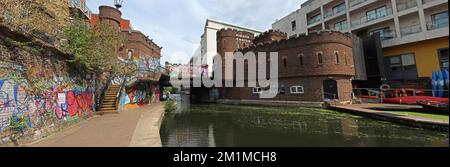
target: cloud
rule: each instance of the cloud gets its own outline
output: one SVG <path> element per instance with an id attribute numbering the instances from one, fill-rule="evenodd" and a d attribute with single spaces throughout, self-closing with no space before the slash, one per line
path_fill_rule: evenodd
<path id="1" fill-rule="evenodd" d="M 193 53 L 193 49 L 199 42 L 204 29 L 204 25 L 207 18 L 215 19 L 239 25 L 264 31 L 270 29 L 272 24 L 275 20 L 287 15 L 298 8 L 303 1 L 295 0 L 200 0 L 125 0 L 122 9 L 123 17 L 130 19 L 134 28 L 139 30 L 148 35 L 159 45 L 163 47 L 162 54 L 163 56 L 161 62 L 170 61 L 174 63 L 187 63 Z M 109 5 L 113 5 L 112 0 L 88 0 L 88 5 L 94 12 L 98 13 L 98 6 L 104 4 Z"/>

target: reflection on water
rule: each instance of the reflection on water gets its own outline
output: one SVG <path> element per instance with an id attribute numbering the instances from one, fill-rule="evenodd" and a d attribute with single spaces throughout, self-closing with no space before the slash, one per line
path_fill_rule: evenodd
<path id="1" fill-rule="evenodd" d="M 167 114 L 161 129 L 161 135 L 163 146 L 174 147 L 233 147 L 278 146 L 282 147 L 297 146 L 350 146 L 361 147 L 384 146 L 449 146 L 448 133 L 439 132 L 415 128 L 348 115 L 331 111 L 316 109 L 310 109 L 291 107 L 264 107 L 229 105 L 192 105 L 175 113 Z"/>

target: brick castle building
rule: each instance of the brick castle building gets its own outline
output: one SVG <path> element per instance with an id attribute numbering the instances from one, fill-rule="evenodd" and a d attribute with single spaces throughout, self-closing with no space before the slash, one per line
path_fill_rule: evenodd
<path id="1" fill-rule="evenodd" d="M 278 31 L 271 30 L 255 37 L 252 33 L 230 29 L 223 29 L 217 32 L 217 50 L 220 55 L 224 56 L 226 52 L 234 52 L 239 51 L 244 54 L 251 51 L 255 53 L 264 52 L 268 55 L 272 52 L 278 52 L 278 58 L 279 88 L 278 95 L 272 99 L 260 99 L 259 94 L 264 88 L 257 87 L 253 88 L 247 86 L 248 78 L 247 67 L 245 67 L 245 88 L 218 88 L 219 99 L 232 100 L 257 100 L 290 101 L 319 102 L 327 100 L 338 100 L 342 102 L 351 101 L 352 85 L 352 79 L 355 74 L 352 45 L 352 39 L 348 34 L 332 31 L 327 32 L 311 33 L 307 35 L 294 36 L 288 39 L 286 34 Z M 231 77 L 223 74 L 225 80 Z"/>

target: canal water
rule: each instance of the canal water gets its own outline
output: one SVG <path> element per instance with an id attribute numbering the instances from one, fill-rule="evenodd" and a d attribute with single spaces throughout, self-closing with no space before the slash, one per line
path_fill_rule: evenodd
<path id="1" fill-rule="evenodd" d="M 292 107 L 272 107 L 229 105 L 195 105 L 185 106 L 179 111 L 167 114 L 160 131 L 163 146 L 168 147 L 304 147 L 320 147 L 324 146 L 339 147 L 349 146 L 353 147 L 404 146 L 449 146 L 449 137 L 447 133 L 415 128 L 360 117 L 321 109 L 315 109 Z"/>

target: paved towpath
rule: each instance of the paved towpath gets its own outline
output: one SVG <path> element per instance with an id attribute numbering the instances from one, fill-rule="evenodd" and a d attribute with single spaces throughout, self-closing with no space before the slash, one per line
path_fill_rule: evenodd
<path id="1" fill-rule="evenodd" d="M 25 146 L 32 147 L 161 147 L 159 128 L 164 115 L 164 107 L 163 103 L 159 103 L 128 110 L 117 114 L 106 114 L 101 116 L 97 116 L 91 119 L 82 122 L 74 127 L 32 144 Z"/>

